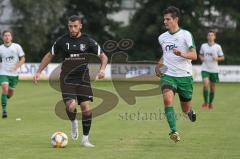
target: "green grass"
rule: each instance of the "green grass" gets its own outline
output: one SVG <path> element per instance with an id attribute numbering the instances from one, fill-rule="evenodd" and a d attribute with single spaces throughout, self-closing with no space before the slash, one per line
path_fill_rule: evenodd
<path id="1" fill-rule="evenodd" d="M 163 109 L 163 105 L 161 95 L 149 97 L 138 97 L 135 105 L 130 106 L 122 99 L 120 99 L 118 105 L 111 111 L 95 118 L 92 126 L 90 138 L 92 143 L 96 144 L 96 148 L 90 149 L 84 148 L 80 146 L 80 141 L 74 143 L 70 138 L 70 125 L 68 121 L 62 120 L 57 117 L 54 112 L 55 105 L 61 98 L 60 93 L 52 89 L 47 82 L 40 82 L 37 86 L 30 82 L 25 82 L 21 81 L 18 86 L 15 96 L 9 100 L 8 107 L 9 118 L 4 120 L 0 118 L 0 159 L 68 159 L 82 158 L 83 159 L 99 159 L 103 158 L 122 159 L 142 159 L 160 158 L 167 159 L 177 159 L 181 158 L 186 159 L 229 159 L 240 158 L 239 144 L 240 138 L 240 126 L 239 122 L 240 110 L 239 102 L 240 92 L 239 93 L 240 84 L 218 84 L 216 97 L 214 103 L 216 107 L 212 110 L 201 110 L 200 106 L 202 103 L 202 84 L 195 84 L 193 102 L 193 104 L 198 115 L 197 122 L 193 123 L 189 122 L 183 115 L 178 118 L 177 125 L 182 141 L 176 144 L 171 141 L 168 136 L 169 129 L 166 121 L 162 115 Z M 63 149 L 56 149 L 51 147 L 50 142 L 50 137 L 54 132 L 60 130 L 64 132 L 69 136 L 69 143 L 67 147 Z M 98 88 L 107 90 L 117 94 L 110 82 L 96 82 L 94 85 Z M 181 116 L 181 113 L 177 96 L 174 105 L 177 113 Z M 134 90 L 141 89 L 147 89 L 150 85 L 135 86 Z M 161 115 L 157 118 L 148 118 L 151 113 Z M 95 106 L 102 100 L 96 99 L 93 105 Z M 21 121 L 16 121 L 16 118 L 21 118 Z"/>

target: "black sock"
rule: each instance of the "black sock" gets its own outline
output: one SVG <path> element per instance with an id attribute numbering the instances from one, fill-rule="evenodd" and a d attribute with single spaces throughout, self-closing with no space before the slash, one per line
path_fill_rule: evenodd
<path id="1" fill-rule="evenodd" d="M 69 120 L 74 121 L 76 118 L 77 110 L 75 107 L 74 112 L 71 112 L 67 109 L 69 108 L 66 108 L 66 112 L 68 116 Z"/>
<path id="2" fill-rule="evenodd" d="M 87 136 L 89 133 L 91 126 L 92 118 L 92 114 L 88 115 L 84 115 L 84 112 L 82 116 L 82 121 L 83 135 Z"/>

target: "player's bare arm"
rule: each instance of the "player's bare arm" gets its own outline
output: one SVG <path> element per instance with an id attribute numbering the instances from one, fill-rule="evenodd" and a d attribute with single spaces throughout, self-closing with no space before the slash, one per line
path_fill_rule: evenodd
<path id="1" fill-rule="evenodd" d="M 21 57 L 19 57 L 19 61 L 15 66 L 12 71 L 12 72 L 16 72 L 21 66 L 22 65 L 25 63 L 25 57 L 23 56 Z"/>
<path id="2" fill-rule="evenodd" d="M 54 56 L 55 55 L 52 55 L 49 51 L 43 58 L 39 67 L 36 73 L 33 78 L 33 79 L 35 82 L 40 79 L 40 75 L 42 71 L 43 69 L 44 71 L 44 69 L 51 61 Z"/>
<path id="3" fill-rule="evenodd" d="M 202 63 L 204 60 L 204 56 L 203 55 L 199 55 L 199 59 L 201 60 Z"/>
<path id="4" fill-rule="evenodd" d="M 224 56 L 219 56 L 217 57 L 213 57 L 213 60 L 218 61 L 224 61 L 225 60 Z"/>
<path id="5" fill-rule="evenodd" d="M 159 62 L 156 64 L 155 69 L 156 76 L 160 77 L 161 75 L 160 69 L 163 65 L 163 58 L 160 58 Z"/>
<path id="6" fill-rule="evenodd" d="M 196 49 L 195 48 L 191 48 L 189 51 L 184 53 L 185 52 L 182 52 L 176 48 L 173 48 L 173 53 L 178 56 L 188 59 L 193 60 L 197 60 L 197 56 Z"/>
<path id="7" fill-rule="evenodd" d="M 105 72 L 106 66 L 108 62 L 108 58 L 105 53 L 101 53 L 99 56 L 101 63 L 100 69 L 99 70 L 98 77 L 99 79 L 103 79 L 105 76 Z"/>

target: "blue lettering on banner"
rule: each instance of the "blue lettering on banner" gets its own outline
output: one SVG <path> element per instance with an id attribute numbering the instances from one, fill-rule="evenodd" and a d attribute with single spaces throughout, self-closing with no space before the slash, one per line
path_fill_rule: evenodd
<path id="1" fill-rule="evenodd" d="M 25 64 L 21 67 L 20 74 L 31 74 L 31 75 L 36 73 L 37 70 L 39 66 L 39 64 Z M 49 72 L 48 65 L 43 71 L 44 74 L 48 75 Z"/>
<path id="2" fill-rule="evenodd" d="M 151 67 L 149 66 L 144 66 L 146 67 L 140 66 L 130 66 L 124 65 L 126 66 L 122 65 L 112 65 L 111 68 L 111 74 L 114 75 L 126 75 L 124 74 L 133 75 L 151 75 Z"/>

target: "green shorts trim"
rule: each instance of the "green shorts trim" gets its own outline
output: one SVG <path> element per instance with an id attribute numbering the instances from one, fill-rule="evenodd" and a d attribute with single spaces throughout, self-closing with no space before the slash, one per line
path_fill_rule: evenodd
<path id="1" fill-rule="evenodd" d="M 9 84 L 9 88 L 11 89 L 15 89 L 19 80 L 18 81 L 18 76 L 14 76 L 0 75 L 0 84 L 8 83 Z"/>
<path id="2" fill-rule="evenodd" d="M 207 78 L 212 82 L 214 83 L 218 83 L 219 81 L 219 77 L 218 73 L 213 73 L 205 71 L 203 71 L 201 72 L 202 78 L 202 79 Z"/>
<path id="3" fill-rule="evenodd" d="M 161 81 L 160 79 L 161 85 L 162 90 L 166 88 L 171 89 L 175 92 L 177 92 L 179 95 L 180 100 L 184 102 L 186 101 L 190 101 L 192 99 L 193 89 L 193 80 L 192 76 L 182 77 L 175 77 L 164 74 L 164 75 L 161 76 Z"/>

